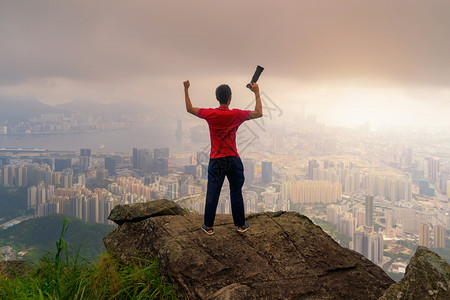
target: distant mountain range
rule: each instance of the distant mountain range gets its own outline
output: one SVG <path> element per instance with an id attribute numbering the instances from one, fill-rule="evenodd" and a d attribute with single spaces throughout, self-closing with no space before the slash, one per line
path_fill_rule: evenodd
<path id="1" fill-rule="evenodd" d="M 71 114 L 74 113 L 78 113 L 95 116 L 102 115 L 117 117 L 123 115 L 135 115 L 143 112 L 142 108 L 138 105 L 133 106 L 128 104 L 118 103 L 103 104 L 98 102 L 82 100 L 70 102 L 53 106 L 44 103 L 34 99 L 17 99 L 2 97 L 0 97 L 0 122 L 7 121 L 12 123 L 25 122 L 34 117 L 38 117 L 42 114 L 61 113 Z"/>
<path id="2" fill-rule="evenodd" d="M 24 221 L 19 224 L 3 230 L 0 229 L 0 247 L 7 246 L 34 248 L 30 254 L 25 255 L 26 260 L 35 260 L 44 255 L 47 251 L 54 252 L 56 242 L 60 236 L 63 222 L 66 218 L 71 221 L 67 223 L 68 229 L 64 239 L 77 249 L 80 248 L 80 256 L 88 260 L 96 260 L 105 249 L 103 242 L 103 238 L 116 227 L 111 225 L 88 223 L 76 218 L 58 214 L 44 217 L 35 218 Z"/>
<path id="3" fill-rule="evenodd" d="M 0 97 L 0 122 L 7 121 L 12 123 L 23 122 L 27 121 L 31 118 L 40 116 L 41 114 L 50 113 L 54 113 L 63 112 L 58 109 L 52 106 L 43 103 L 37 100 L 33 99 L 12 99 Z"/>

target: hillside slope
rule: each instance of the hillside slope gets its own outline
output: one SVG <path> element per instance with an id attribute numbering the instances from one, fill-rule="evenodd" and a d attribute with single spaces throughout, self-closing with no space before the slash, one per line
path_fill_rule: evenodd
<path id="1" fill-rule="evenodd" d="M 0 247 L 8 245 L 12 246 L 30 248 L 35 248 L 31 255 L 26 259 L 33 259 L 41 257 L 47 251 L 53 251 L 56 242 L 60 236 L 63 222 L 66 218 L 71 222 L 68 222 L 68 229 L 65 235 L 65 240 L 76 248 L 80 247 L 80 255 L 87 259 L 92 260 L 97 258 L 105 249 L 102 242 L 103 237 L 116 227 L 109 225 L 88 223 L 73 217 L 62 215 L 52 215 L 48 216 L 26 220 L 19 224 L 7 229 L 0 231 Z"/>

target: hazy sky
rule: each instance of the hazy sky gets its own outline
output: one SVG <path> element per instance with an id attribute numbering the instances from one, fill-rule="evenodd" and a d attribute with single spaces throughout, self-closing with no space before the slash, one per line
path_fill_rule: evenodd
<path id="1" fill-rule="evenodd" d="M 31 97 L 52 104 L 79 99 L 104 102 L 123 101 L 130 103 L 166 104 L 170 107 L 177 105 L 176 114 L 183 115 L 182 81 L 190 78 L 192 98 L 195 106 L 216 106 L 213 89 L 221 83 L 229 83 L 233 90 L 233 107 L 244 107 L 252 100 L 252 95 L 245 87 L 257 64 L 266 67 L 259 85 L 283 110 L 286 117 L 303 106 L 308 111 L 318 115 L 319 120 L 331 124 L 356 125 L 367 120 L 374 124 L 419 124 L 444 125 L 450 113 L 450 1 L 397 0 L 365 1 L 361 0 L 257 1 L 116 1 L 0 0 L 0 96 Z"/>

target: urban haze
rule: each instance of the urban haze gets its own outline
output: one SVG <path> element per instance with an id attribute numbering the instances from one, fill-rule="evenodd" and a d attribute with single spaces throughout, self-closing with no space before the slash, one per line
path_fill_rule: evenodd
<path id="1" fill-rule="evenodd" d="M 418 245 L 428 246 L 450 261 L 450 132 L 448 120 L 450 113 L 450 1 L 280 1 L 228 1 L 223 3 L 206 1 L 16 1 L 0 0 L 0 198 L 12 191 L 19 191 L 22 207 L 5 211 L 0 216 L 1 231 L 27 220 L 57 213 L 76 217 L 87 222 L 109 224 L 108 214 L 115 205 L 150 201 L 163 198 L 173 200 L 191 211 L 203 214 L 209 155 L 209 135 L 207 123 L 186 113 L 183 95 L 183 80 L 190 80 L 192 105 L 199 107 L 218 107 L 213 90 L 219 85 L 228 82 L 233 92 L 231 108 L 254 109 L 254 96 L 246 87 L 257 64 L 265 68 L 258 83 L 261 89 L 264 115 L 260 120 L 243 124 L 238 131 L 237 144 L 245 169 L 244 201 L 246 214 L 268 211 L 292 210 L 308 216 L 343 246 L 359 252 L 397 279 L 402 278 L 409 260 Z M 18 249 L 14 244 L 0 244 L 3 260 L 26 259 L 29 248 Z M 229 192 L 222 191 L 217 213 L 230 214 Z M 2 208 L 14 205 L 2 202 Z"/>

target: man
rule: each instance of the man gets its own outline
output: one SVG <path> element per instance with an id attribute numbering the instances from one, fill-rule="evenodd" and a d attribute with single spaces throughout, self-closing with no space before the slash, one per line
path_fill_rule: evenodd
<path id="1" fill-rule="evenodd" d="M 255 94 L 256 102 L 255 107 L 253 111 L 236 109 L 230 110 L 229 107 L 231 100 L 231 90 L 229 86 L 224 84 L 216 88 L 216 98 L 219 102 L 220 106 L 214 109 L 210 108 L 209 109 L 193 107 L 188 92 L 190 85 L 190 81 L 183 81 L 184 87 L 186 110 L 192 114 L 206 120 L 209 126 L 211 145 L 211 150 L 208 171 L 208 181 L 205 208 L 204 223 L 201 229 L 211 236 L 214 232 L 213 227 L 219 198 L 225 175 L 229 181 L 230 191 L 230 197 L 234 224 L 237 228 L 238 232 L 244 232 L 249 229 L 250 225 L 245 221 L 244 206 L 242 194 L 242 187 L 244 183 L 244 170 L 243 165 L 236 148 L 236 132 L 238 128 L 244 121 L 262 117 L 262 106 L 260 97 L 258 84 L 252 82 L 250 89 Z"/>

